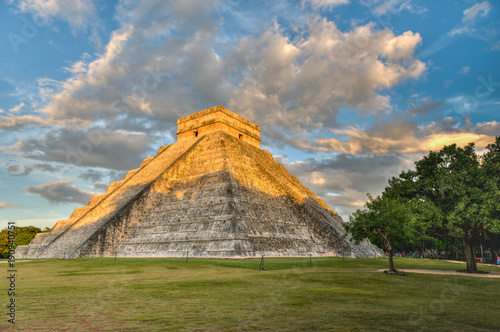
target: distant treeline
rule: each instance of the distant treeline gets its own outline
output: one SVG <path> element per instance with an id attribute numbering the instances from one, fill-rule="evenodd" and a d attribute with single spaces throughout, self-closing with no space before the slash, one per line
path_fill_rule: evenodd
<path id="1" fill-rule="evenodd" d="M 26 227 L 16 227 L 15 230 L 16 237 L 15 240 L 15 247 L 22 245 L 26 245 L 30 243 L 32 239 L 36 236 L 37 233 L 45 232 L 49 232 L 50 228 L 46 227 L 43 231 L 39 228 L 34 226 L 28 226 Z M 4 228 L 0 233 L 0 253 L 1 257 L 8 257 L 8 248 L 9 236 L 8 229 Z"/>

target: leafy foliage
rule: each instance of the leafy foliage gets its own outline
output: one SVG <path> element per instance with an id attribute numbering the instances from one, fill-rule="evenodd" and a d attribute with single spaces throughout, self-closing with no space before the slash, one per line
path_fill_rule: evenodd
<path id="1" fill-rule="evenodd" d="M 358 243 L 365 238 L 369 238 L 374 244 L 380 245 L 389 253 L 389 267 L 390 271 L 395 271 L 393 264 L 392 256 L 395 248 L 400 248 L 408 241 L 408 237 L 412 230 L 409 226 L 407 208 L 399 201 L 391 198 L 387 195 L 378 196 L 374 198 L 368 194 L 369 200 L 366 204 L 366 210 L 357 210 L 350 218 L 350 223 L 345 224 L 346 230 L 351 233 L 354 240 Z"/>
<path id="2" fill-rule="evenodd" d="M 392 178 L 381 197 L 370 198 L 365 210 L 357 210 L 350 218 L 350 225 L 346 226 L 356 240 L 366 237 L 382 245 L 388 251 L 402 248 L 406 245 L 416 245 L 423 242 L 435 245 L 450 245 L 455 248 L 462 245 L 464 249 L 468 272 L 477 271 L 475 255 L 475 248 L 482 241 L 494 241 L 500 235 L 500 137 L 496 137 L 495 143 L 488 145 L 487 152 L 482 156 L 476 154 L 473 142 L 461 149 L 455 144 L 443 147 L 440 151 L 431 152 L 415 163 L 416 169 L 403 172 L 397 177 Z"/>
<path id="3" fill-rule="evenodd" d="M 467 269 L 471 272 L 477 270 L 475 256 L 475 248 L 487 233 L 495 234 L 500 233 L 500 222 L 498 215 L 500 198 L 498 184 L 498 180 L 491 176 L 486 163 L 481 163 L 481 159 L 475 152 L 473 143 L 463 148 L 458 147 L 454 144 L 443 148 L 438 152 L 431 152 L 421 160 L 416 163 L 416 169 L 412 183 L 416 189 L 414 200 L 419 200 L 420 207 L 414 211 L 413 216 L 417 226 L 421 229 L 438 237 L 443 237 L 452 240 L 459 240 L 464 244 Z"/>
<path id="4" fill-rule="evenodd" d="M 16 227 L 14 231 L 16 235 L 15 240 L 15 247 L 22 245 L 26 245 L 30 243 L 32 239 L 36 236 L 36 234 L 41 232 L 41 229 L 34 226 L 28 226 L 26 227 Z M 9 232 L 7 227 L 0 232 L 0 252 L 4 257 L 8 256 Z M 44 232 L 50 231 L 50 228 L 46 227 Z"/>

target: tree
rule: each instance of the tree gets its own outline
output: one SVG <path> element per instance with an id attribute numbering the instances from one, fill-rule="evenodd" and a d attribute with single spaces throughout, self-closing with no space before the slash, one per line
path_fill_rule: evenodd
<path id="1" fill-rule="evenodd" d="M 381 196 L 373 197 L 368 194 L 369 200 L 365 205 L 365 209 L 355 211 L 349 218 L 351 222 L 344 224 L 346 231 L 352 235 L 353 240 L 357 243 L 366 238 L 370 239 L 374 244 L 381 245 L 388 254 L 389 272 L 393 273 L 397 272 L 394 267 L 393 258 L 394 250 L 408 242 L 411 235 L 412 231 L 408 222 L 409 218 L 405 206 L 399 201 L 390 197 L 386 194 Z"/>
<path id="2" fill-rule="evenodd" d="M 405 245 L 422 245 L 425 249 L 426 243 L 451 245 L 458 253 L 463 248 L 468 272 L 477 272 L 476 257 L 476 246 L 483 242 L 491 248 L 498 250 L 495 240 L 500 237 L 500 137 L 496 137 L 495 142 L 487 146 L 487 152 L 482 156 L 477 156 L 473 142 L 462 149 L 455 144 L 443 147 L 440 151 L 431 152 L 415 163 L 416 169 L 403 172 L 397 177 L 392 178 L 381 197 L 373 198 L 369 196 L 370 200 L 366 205 L 366 210 L 357 210 L 350 218 L 351 224 L 346 226 L 357 242 L 365 236 L 373 240 L 378 239 L 390 256 L 394 248 L 401 248 Z M 391 256 L 390 258 L 390 271 L 394 270 Z"/>
<path id="3" fill-rule="evenodd" d="M 40 228 L 32 226 L 28 226 L 26 227 L 16 227 L 15 230 L 16 237 L 15 238 L 15 247 L 22 245 L 26 245 L 30 243 L 32 239 L 36 236 L 36 234 L 41 232 Z M 0 254 L 4 256 L 8 256 L 9 252 L 8 248 L 9 242 L 8 231 L 7 227 L 0 232 Z"/>
<path id="4" fill-rule="evenodd" d="M 496 136 L 495 142 L 488 145 L 487 148 L 488 151 L 483 155 L 482 161 L 482 165 L 488 177 L 492 178 L 497 180 L 498 189 L 500 189 L 500 136 Z M 493 233 L 489 232 L 485 234 L 485 244 L 495 256 L 491 257 L 494 259 L 500 255 L 500 233 Z M 499 215 L 500 211 L 498 209 L 496 212 L 496 219 L 500 219 Z"/>
<path id="5" fill-rule="evenodd" d="M 497 179 L 491 176 L 493 167 L 487 166 L 475 152 L 474 143 L 470 144 L 462 149 L 455 144 L 443 147 L 439 152 L 431 152 L 421 160 L 416 162 L 416 171 L 407 173 L 394 183 L 402 187 L 413 188 L 412 193 L 409 198 L 413 207 L 412 219 L 417 228 L 430 234 L 449 239 L 452 244 L 454 240 L 460 240 L 464 246 L 466 263 L 468 272 L 477 272 L 475 250 L 481 239 L 488 233 L 495 234 L 500 233 L 500 222 L 499 218 L 500 204 L 500 198 Z M 494 161 L 497 155 L 493 155 L 488 158 Z M 498 149 L 499 139 L 493 149 Z M 494 162 L 488 161 L 489 166 Z"/>
<path id="6" fill-rule="evenodd" d="M 495 142 L 488 145 L 487 148 L 488 152 L 483 155 L 482 161 L 482 165 L 487 174 L 487 176 L 496 179 L 500 189 L 500 136 L 496 136 Z"/>

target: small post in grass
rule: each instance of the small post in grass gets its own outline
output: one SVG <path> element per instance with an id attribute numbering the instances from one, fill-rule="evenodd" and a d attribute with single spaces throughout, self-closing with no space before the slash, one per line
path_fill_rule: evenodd
<path id="1" fill-rule="evenodd" d="M 116 261 L 117 254 L 115 252 L 115 256 L 114 259 L 115 257 L 114 261 Z"/>
<path id="2" fill-rule="evenodd" d="M 312 254 L 310 254 L 310 265 L 312 265 Z"/>
<path id="3" fill-rule="evenodd" d="M 186 264 L 188 262 L 189 252 L 189 250 L 187 250 L 186 253 Z"/>
<path id="4" fill-rule="evenodd" d="M 264 270 L 264 255 L 262 255 L 261 262 L 260 266 L 261 270 Z"/>

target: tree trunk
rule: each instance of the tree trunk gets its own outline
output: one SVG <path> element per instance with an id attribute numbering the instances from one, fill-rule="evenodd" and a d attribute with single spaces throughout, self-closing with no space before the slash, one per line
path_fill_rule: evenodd
<path id="1" fill-rule="evenodd" d="M 470 243 L 471 242 L 466 241 L 464 242 L 465 248 L 465 257 L 467 269 L 467 272 L 471 273 L 473 272 L 477 272 L 477 267 L 475 251 L 475 246 Z"/>
<path id="2" fill-rule="evenodd" d="M 395 268 L 394 269 L 393 258 L 393 250 L 388 250 L 388 256 L 389 268 L 389 272 L 397 272 Z"/>

